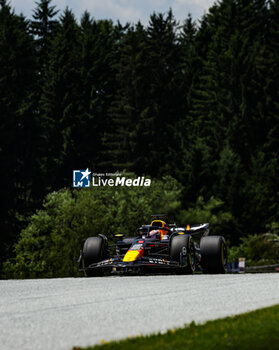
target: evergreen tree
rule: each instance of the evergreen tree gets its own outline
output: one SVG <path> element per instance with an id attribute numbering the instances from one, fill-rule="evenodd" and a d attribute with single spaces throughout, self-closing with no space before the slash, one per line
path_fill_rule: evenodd
<path id="1" fill-rule="evenodd" d="M 195 22 L 192 19 L 190 13 L 182 26 L 182 30 L 179 37 L 179 42 L 181 61 L 177 63 L 180 67 L 180 82 L 179 89 L 183 95 L 183 110 L 181 113 L 181 118 L 174 124 L 176 145 L 172 152 L 172 166 L 175 175 L 180 181 L 184 183 L 184 190 L 187 195 L 187 199 L 188 203 L 196 200 L 195 186 L 192 181 L 194 178 L 193 173 L 193 169 L 191 166 L 193 159 L 193 150 L 190 149 L 190 145 L 194 143 L 195 135 L 192 139 L 193 133 L 193 123 L 190 112 L 193 108 L 193 94 L 199 83 L 199 76 L 202 70 L 203 64 L 202 60 L 198 51 L 198 45 L 197 36 L 199 32 Z M 194 193 L 194 195 L 190 197 L 190 193 Z M 179 167 L 175 165 L 179 163 Z"/>
<path id="2" fill-rule="evenodd" d="M 255 78 L 252 82 L 257 93 L 257 99 L 255 99 L 255 105 L 260 115 L 258 129 L 258 138 L 261 138 L 261 142 L 258 142 L 258 146 L 252 158 L 251 167 L 251 175 L 247 183 L 248 197 L 247 206 L 242 216 L 249 217 L 255 217 L 253 230 L 257 233 L 259 226 L 263 232 L 263 227 L 270 223 L 279 221 L 279 213 L 277 203 L 279 184 L 278 178 L 279 158 L 279 118 L 279 93 L 278 89 L 279 83 L 279 46 L 278 42 L 279 32 L 278 17 L 279 19 L 279 4 L 277 0 L 270 2 L 270 8 L 265 24 L 266 35 L 264 36 L 265 41 L 258 47 L 257 54 L 257 58 L 255 62 Z"/>
<path id="3" fill-rule="evenodd" d="M 147 38 L 148 52 L 147 60 L 150 83 L 149 96 L 150 115 L 153 119 L 152 124 L 152 133 L 149 139 L 148 150 L 149 155 L 146 167 L 153 176 L 161 175 L 166 172 L 173 175 L 172 158 L 177 146 L 176 133 L 175 124 L 185 116 L 185 96 L 180 84 L 181 68 L 181 53 L 177 34 L 178 24 L 175 20 L 170 9 L 165 17 L 161 14 L 155 14 L 151 15 L 147 30 L 148 34 Z"/>
<path id="4" fill-rule="evenodd" d="M 43 69 L 45 64 L 48 57 L 48 53 L 50 42 L 54 32 L 55 26 L 57 25 L 57 21 L 53 19 L 58 13 L 59 11 L 55 9 L 55 6 L 50 6 L 52 0 L 41 0 L 38 2 L 36 2 L 37 7 L 34 11 L 33 17 L 33 21 L 31 23 L 31 32 L 36 38 L 37 48 L 37 52 L 39 59 L 40 71 Z"/>
<path id="5" fill-rule="evenodd" d="M 267 116 L 266 120 L 268 132 L 267 133 L 267 138 L 265 144 L 269 152 L 273 152 L 273 157 L 278 159 L 279 145 L 279 88 L 279 44 L 278 40 L 279 34 L 279 25 L 278 21 L 279 15 L 279 2 L 276 0 L 270 2 L 270 19 L 268 29 L 267 45 L 264 66 L 269 68 L 265 70 L 266 74 L 262 80 L 265 82 L 264 88 L 267 112 L 266 111 Z M 261 67 L 264 62 L 260 62 Z"/>
<path id="6" fill-rule="evenodd" d="M 189 14 L 182 28 L 182 31 L 180 36 L 180 40 L 182 59 L 182 75 L 184 84 L 183 86 L 183 90 L 185 94 L 186 110 L 187 115 L 192 108 L 192 94 L 197 82 L 199 74 L 201 70 L 202 66 L 202 61 L 199 55 L 197 45 L 197 36 L 198 30 L 196 24 L 192 19 L 191 15 Z"/>
<path id="7" fill-rule="evenodd" d="M 171 11 L 165 17 L 161 14 L 152 14 L 149 26 L 145 31 L 140 23 L 134 28 L 130 28 L 123 41 L 120 59 L 117 69 L 117 77 L 119 84 L 119 91 L 109 112 L 115 125 L 115 131 L 111 136 L 110 151 L 115 163 L 115 167 L 130 169 L 140 174 L 148 173 L 152 175 L 161 175 L 167 171 L 172 172 L 172 160 L 177 141 L 176 136 L 175 124 L 185 113 L 181 77 L 181 54 L 177 34 L 177 24 Z"/>
<path id="8" fill-rule="evenodd" d="M 102 170 L 104 145 L 103 140 L 110 127 L 110 121 L 108 115 L 108 111 L 111 105 L 111 102 L 116 92 L 115 71 L 115 66 L 117 59 L 117 42 L 118 32 L 111 21 L 104 20 L 98 21 L 91 19 L 89 14 L 85 12 L 81 21 L 82 40 L 81 63 L 81 77 L 82 89 L 81 104 L 83 109 L 81 118 L 82 122 L 78 130 L 80 140 L 78 149 L 77 150 L 79 159 L 81 164 L 87 164 L 88 160 L 94 169 Z"/>
<path id="9" fill-rule="evenodd" d="M 119 62 L 116 66 L 117 72 L 116 76 L 118 85 L 118 91 L 112 104 L 110 110 L 110 115 L 115 127 L 114 132 L 110 134 L 109 140 L 109 152 L 115 168 L 131 170 L 136 170 L 138 174 L 146 172 L 146 163 L 148 156 L 148 152 L 147 148 L 150 141 L 148 138 L 151 132 L 151 126 L 149 120 L 148 91 L 149 87 L 148 67 L 146 63 L 147 48 L 146 41 L 146 32 L 139 22 L 135 27 L 130 27 L 127 32 L 120 46 L 120 57 Z"/>
<path id="10" fill-rule="evenodd" d="M 0 128 L 0 159 L 2 170 L 1 181 L 2 181 L 0 201 L 0 229 L 1 233 L 0 254 L 0 264 L 6 256 L 12 254 L 12 245 L 18 234 L 20 226 L 19 217 L 26 214 L 33 206 L 33 181 L 36 175 L 35 151 L 36 147 L 36 117 L 33 111 L 33 92 L 35 77 L 35 63 L 34 44 L 32 38 L 28 33 L 28 24 L 22 16 L 15 15 L 6 1 L 2 1 L 0 9 Z"/>
<path id="11" fill-rule="evenodd" d="M 76 168 L 78 143 L 79 142 L 78 133 L 79 126 L 82 121 L 80 117 L 82 112 L 80 103 L 81 99 L 81 91 L 80 55 L 81 51 L 80 36 L 80 30 L 71 11 L 67 7 L 60 19 L 60 23 L 56 35 L 51 42 L 51 47 L 49 57 L 49 62 L 43 82 L 41 100 L 39 105 L 42 115 L 41 120 L 45 131 L 44 132 L 45 141 L 42 152 L 42 158 L 44 162 L 44 168 L 46 172 L 44 175 L 44 187 L 49 189 L 53 188 L 56 189 L 71 183 L 72 170 Z"/>

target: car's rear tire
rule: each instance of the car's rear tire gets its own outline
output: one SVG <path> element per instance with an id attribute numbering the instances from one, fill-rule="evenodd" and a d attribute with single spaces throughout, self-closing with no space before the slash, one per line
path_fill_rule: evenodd
<path id="1" fill-rule="evenodd" d="M 104 259 L 105 257 L 105 243 L 103 238 L 99 237 L 91 237 L 87 238 L 84 244 L 83 251 L 83 263 L 84 273 L 86 277 L 88 277 L 101 276 L 103 273 L 102 269 L 88 269 L 88 268 L 91 264 L 96 263 Z"/>
<path id="2" fill-rule="evenodd" d="M 215 274 L 225 273 L 227 269 L 227 246 L 224 237 L 220 236 L 208 236 L 206 237 L 202 237 L 200 242 L 201 260 L 201 265 L 204 273 L 208 273 Z"/>
<path id="3" fill-rule="evenodd" d="M 196 263 L 195 250 L 194 243 L 190 235 L 182 234 L 184 235 L 178 235 L 173 237 L 171 240 L 170 252 L 171 260 L 180 262 L 182 250 L 184 248 L 186 248 L 187 257 L 186 258 L 187 264 L 188 265 L 176 271 L 179 274 L 191 274 L 195 271 Z"/>

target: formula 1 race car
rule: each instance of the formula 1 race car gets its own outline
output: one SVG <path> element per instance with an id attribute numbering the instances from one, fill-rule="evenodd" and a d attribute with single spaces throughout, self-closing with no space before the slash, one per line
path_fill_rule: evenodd
<path id="1" fill-rule="evenodd" d="M 198 269 L 206 273 L 225 273 L 227 266 L 227 246 L 224 237 L 220 236 L 209 236 L 209 223 L 193 225 L 178 226 L 175 224 L 168 224 L 164 220 L 164 215 L 152 215 L 153 219 L 150 225 L 143 225 L 137 229 L 137 233 L 136 237 L 130 238 L 125 238 L 123 234 L 115 234 L 115 244 L 109 244 L 106 236 L 101 234 L 97 237 L 90 237 L 85 240 L 78 262 L 80 270 L 84 271 L 85 276 L 89 277 L 106 275 L 113 273 L 132 274 L 167 272 L 181 274 L 190 274 Z"/>

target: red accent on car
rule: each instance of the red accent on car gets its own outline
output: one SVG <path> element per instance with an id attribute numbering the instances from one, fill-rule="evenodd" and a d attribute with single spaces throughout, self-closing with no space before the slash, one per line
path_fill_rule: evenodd
<path id="1" fill-rule="evenodd" d="M 142 247 L 139 251 L 139 257 L 142 257 L 144 253 L 144 251 Z"/>

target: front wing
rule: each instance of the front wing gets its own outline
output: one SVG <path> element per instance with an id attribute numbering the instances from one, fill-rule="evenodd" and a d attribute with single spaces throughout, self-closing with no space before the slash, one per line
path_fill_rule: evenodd
<path id="1" fill-rule="evenodd" d="M 123 257 L 112 257 L 93 264 L 81 270 L 86 270 L 84 271 L 92 270 L 96 270 L 100 269 L 111 270 L 111 272 L 122 272 L 137 271 L 142 268 L 159 269 L 179 269 L 183 268 L 187 266 L 187 260 L 181 257 L 180 262 L 168 260 L 167 258 L 143 257 L 135 261 L 131 262 L 123 262 Z"/>

